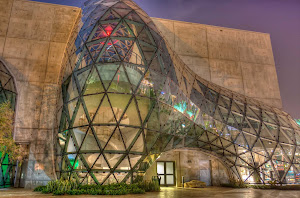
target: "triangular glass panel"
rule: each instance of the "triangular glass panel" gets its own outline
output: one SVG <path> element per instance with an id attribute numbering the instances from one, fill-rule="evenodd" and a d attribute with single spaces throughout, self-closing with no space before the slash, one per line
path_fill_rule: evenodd
<path id="1" fill-rule="evenodd" d="M 255 143 L 257 139 L 257 137 L 255 136 L 249 135 L 245 133 L 243 133 L 246 140 L 246 143 L 249 145 L 245 146 L 249 149 L 251 149 Z"/>
<path id="2" fill-rule="evenodd" d="M 129 55 L 127 54 L 132 54 L 133 49 L 132 48 L 134 42 L 133 40 L 123 39 L 119 38 L 121 39 L 116 40 L 118 39 L 112 39 L 113 44 L 117 51 L 119 56 L 120 56 L 121 60 L 123 60 Z M 129 60 L 128 58 L 127 62 Z"/>
<path id="3" fill-rule="evenodd" d="M 106 185 L 117 183 L 117 181 L 112 173 L 106 180 L 103 184 Z"/>
<path id="4" fill-rule="evenodd" d="M 148 151 L 151 150 L 152 147 L 155 143 L 160 134 L 160 133 L 154 131 L 148 130 L 146 130 L 145 135 L 145 143 Z"/>
<path id="5" fill-rule="evenodd" d="M 84 95 L 88 95 L 92 94 L 101 93 L 105 92 L 105 90 L 100 79 L 98 74 L 97 69 L 94 68 L 91 73 L 86 83 L 86 85 Z"/>
<path id="6" fill-rule="evenodd" d="M 83 107 L 81 103 L 80 102 L 79 107 L 76 113 L 74 113 L 73 118 L 75 114 L 75 116 L 76 116 L 73 123 L 73 127 L 84 126 L 84 125 L 88 125 L 88 119 L 86 115 Z"/>
<path id="7" fill-rule="evenodd" d="M 151 34 L 146 27 L 145 27 L 140 33 L 138 37 L 139 41 L 141 41 L 149 45 L 150 46 L 154 46 L 152 47 L 156 46 L 155 41 L 153 39 Z"/>
<path id="8" fill-rule="evenodd" d="M 184 144 L 184 142 L 182 137 L 179 137 L 175 136 L 174 139 L 173 144 L 173 148 L 183 148 L 184 146 L 183 142 Z"/>
<path id="9" fill-rule="evenodd" d="M 124 17 L 132 11 L 132 9 L 126 9 L 118 8 L 114 7 L 113 10 L 118 13 L 121 17 Z"/>
<path id="10" fill-rule="evenodd" d="M 147 62 L 147 64 L 150 64 L 151 60 L 152 60 L 156 52 L 156 48 L 153 46 L 143 42 L 140 42 L 140 45 L 141 49 L 143 52 L 145 59 Z"/>
<path id="11" fill-rule="evenodd" d="M 126 156 L 121 163 L 117 166 L 116 170 L 126 171 L 130 171 L 131 168 L 130 165 L 128 158 L 128 156 Z"/>
<path id="12" fill-rule="evenodd" d="M 259 116 L 260 114 L 259 109 L 255 108 L 257 107 L 252 107 L 252 108 L 248 105 L 247 104 L 247 109 L 246 114 L 247 112 L 247 117 L 249 117 L 253 118 L 257 120 L 260 120 Z"/>
<path id="13" fill-rule="evenodd" d="M 74 99 L 74 100 L 70 102 L 67 104 L 68 108 L 69 116 L 71 120 L 72 118 L 74 113 L 77 106 L 78 104 L 79 106 L 78 101 L 78 99 Z"/>
<path id="14" fill-rule="evenodd" d="M 130 125 L 136 126 L 140 126 L 142 125 L 139 111 L 137 108 L 136 100 L 134 99 L 132 99 L 130 104 L 127 109 L 125 114 L 128 116 Z"/>
<path id="15" fill-rule="evenodd" d="M 223 148 L 222 142 L 221 144 L 220 138 L 216 138 L 218 139 L 214 140 L 211 144 L 215 145 L 221 148 L 222 146 Z"/>
<path id="16" fill-rule="evenodd" d="M 100 155 L 96 158 L 94 158 L 99 154 L 92 154 L 96 156 L 94 157 L 95 156 L 91 156 L 90 159 L 86 159 L 86 160 L 91 162 L 95 165 L 91 168 L 95 169 L 99 169 L 105 171 L 109 171 L 110 169 L 108 164 L 103 155 Z"/>
<path id="17" fill-rule="evenodd" d="M 80 87 L 79 88 L 79 93 L 81 94 L 83 88 L 90 73 L 90 69 L 85 69 L 81 71 L 76 74 L 76 79 Z"/>
<path id="18" fill-rule="evenodd" d="M 236 154 L 236 150 L 234 145 L 233 144 L 231 145 L 230 146 L 226 148 L 226 150 L 232 153 Z"/>
<path id="19" fill-rule="evenodd" d="M 109 20 L 113 20 L 121 18 L 120 17 L 116 12 L 111 9 L 109 9 L 103 16 L 100 20 L 104 20 L 102 21 Z"/>
<path id="20" fill-rule="evenodd" d="M 131 31 L 128 27 L 126 23 L 122 23 L 117 27 L 119 28 L 115 31 L 114 32 L 112 35 L 114 37 L 134 37 L 134 36 L 131 32 Z"/>
<path id="21" fill-rule="evenodd" d="M 126 17 L 126 19 L 128 19 L 132 21 L 140 23 L 144 23 L 140 16 L 138 14 L 137 15 L 135 11 L 133 11 L 129 13 Z"/>
<path id="22" fill-rule="evenodd" d="M 104 52 L 99 58 L 100 62 L 107 63 L 116 62 L 120 62 L 121 60 L 117 52 L 116 51 L 112 41 L 110 39 L 107 43 L 106 48 Z"/>
<path id="23" fill-rule="evenodd" d="M 130 98 L 131 100 L 131 95 L 109 94 L 108 93 L 108 97 L 111 103 L 112 108 L 118 122 L 119 120 L 121 126 L 122 125 L 129 125 L 131 120 L 131 118 L 125 113 L 124 115 L 124 111 L 129 102 Z M 103 105 L 107 106 L 110 105 L 106 103 Z"/>
<path id="24" fill-rule="evenodd" d="M 276 138 L 277 134 L 274 134 L 270 131 L 274 131 L 274 127 L 267 125 L 266 126 L 263 122 L 260 130 L 260 137 L 261 137 L 272 140 L 276 141 Z"/>
<path id="25" fill-rule="evenodd" d="M 106 159 L 107 159 L 109 164 L 111 168 L 111 169 L 115 168 L 120 161 L 122 157 L 123 158 L 124 157 L 123 154 L 111 154 L 105 153 Z"/>
<path id="26" fill-rule="evenodd" d="M 174 141 L 174 138 L 173 138 L 170 140 L 169 141 L 165 147 L 163 151 L 166 152 L 171 150 L 175 147 L 173 147 L 174 143 L 173 145 Z"/>
<path id="27" fill-rule="evenodd" d="M 229 145 L 233 144 L 233 143 L 225 139 L 221 138 L 220 139 L 224 148 L 229 146 Z"/>
<path id="28" fill-rule="evenodd" d="M 68 145 L 66 149 L 66 152 L 71 153 L 76 152 L 78 149 L 75 143 L 76 143 L 76 139 L 71 136 L 70 135 Z M 75 159 L 75 155 L 70 155 L 69 156 L 73 158 L 71 159 Z"/>
<path id="29" fill-rule="evenodd" d="M 300 165 L 300 148 L 298 147 L 297 146 L 294 158 L 293 163 L 296 163 Z M 300 169 L 299 170 L 300 172 Z"/>
<path id="30" fill-rule="evenodd" d="M 110 102 L 108 100 L 107 96 L 104 96 L 104 98 L 102 102 L 100 107 L 96 113 L 94 117 L 93 124 L 104 124 L 113 125 L 117 123 L 116 118 L 115 120 L 115 115 L 112 109 L 111 108 Z M 112 128 L 115 126 L 112 126 L 108 128 Z"/>
<path id="31" fill-rule="evenodd" d="M 151 103 L 150 99 L 143 97 L 136 96 L 136 98 L 138 106 L 139 111 L 141 116 L 142 122 L 143 124 L 145 120 L 148 115 L 150 106 L 150 101 Z"/>
<path id="32" fill-rule="evenodd" d="M 129 154 L 129 155 L 131 166 L 133 169 L 137 163 L 141 158 L 142 156 L 141 155 L 137 155 Z"/>
<path id="33" fill-rule="evenodd" d="M 77 156 L 76 162 L 74 161 L 70 163 L 74 166 L 73 167 L 74 170 L 79 169 L 83 169 L 87 168 L 85 167 L 83 162 L 82 161 L 80 156 Z"/>
<path id="34" fill-rule="evenodd" d="M 125 179 L 125 178 L 128 173 L 126 172 L 115 172 L 114 174 L 119 184 L 120 183 Z"/>
<path id="35" fill-rule="evenodd" d="M 263 140 L 258 138 L 256 142 L 254 144 L 252 150 L 253 151 L 259 154 L 266 156 L 268 156 L 268 153 L 265 152 L 268 152 L 269 152 L 270 155 L 273 151 L 272 144 L 272 142 L 267 141 L 263 141 Z M 267 150 L 267 151 L 265 149 L 266 146 Z"/>
<path id="36" fill-rule="evenodd" d="M 135 35 L 137 38 L 139 34 L 142 30 L 143 30 L 144 26 L 143 24 L 137 23 L 127 20 L 126 21 L 126 22 L 132 31 Z"/>
<path id="37" fill-rule="evenodd" d="M 282 128 L 280 128 L 279 137 L 279 142 L 285 143 L 289 143 L 289 144 L 293 143 L 291 140 L 292 137 L 289 137 L 286 133 L 287 130 L 286 130 Z"/>
<path id="38" fill-rule="evenodd" d="M 122 64 L 117 71 L 115 75 L 113 80 L 112 81 L 108 90 L 108 92 L 128 93 L 132 93 L 131 84 L 127 77 L 126 70 L 125 72 L 124 68 Z"/>
<path id="39" fill-rule="evenodd" d="M 133 152 L 143 152 L 144 150 L 144 142 L 142 133 L 141 133 L 134 144 L 130 151 Z"/>
<path id="40" fill-rule="evenodd" d="M 95 32 L 91 40 L 91 41 L 100 40 L 98 39 L 103 39 L 109 36 L 105 30 L 104 32 L 104 28 L 103 30 L 102 26 L 99 25 L 95 31 Z M 102 42 L 98 42 L 95 44 L 102 44 L 103 47 L 104 43 L 102 40 Z M 90 45 L 88 44 L 87 44 L 88 46 Z M 98 46 L 97 48 L 99 48 Z"/>
<path id="41" fill-rule="evenodd" d="M 127 127 L 122 127 L 120 126 L 121 131 L 126 147 L 126 149 L 128 149 L 130 145 L 134 143 L 133 141 L 135 138 L 140 129 Z"/>
<path id="42" fill-rule="evenodd" d="M 77 97 L 78 97 L 78 92 L 76 84 L 73 77 L 72 77 L 68 86 L 68 92 L 69 96 L 68 100 L 71 100 Z"/>
<path id="43" fill-rule="evenodd" d="M 117 27 L 118 23 L 119 22 L 111 22 L 113 23 L 106 24 L 102 24 L 102 26 L 107 35 L 110 36 L 116 27 Z"/>
<path id="44" fill-rule="evenodd" d="M 124 60 L 126 62 L 132 63 L 136 65 L 145 65 L 145 62 L 143 56 L 144 56 L 136 42 L 132 45 L 134 46 L 130 49 L 130 53 L 127 53 L 126 59 L 125 57 Z"/>
<path id="45" fill-rule="evenodd" d="M 242 133 L 240 133 L 237 138 L 236 137 L 235 144 L 236 144 L 241 147 L 247 148 L 247 144 Z"/>
<path id="46" fill-rule="evenodd" d="M 91 55 L 94 61 L 98 61 L 97 60 L 99 56 L 101 51 L 102 51 L 103 47 L 105 44 L 106 40 L 102 40 L 104 41 L 100 41 L 96 43 L 87 44 L 87 48 L 88 48 Z"/>
<path id="47" fill-rule="evenodd" d="M 198 136 L 198 140 L 200 140 L 204 142 L 208 142 L 207 133 L 206 131 L 205 133 L 203 133 L 199 138 Z"/>
<path id="48" fill-rule="evenodd" d="M 116 128 L 116 129 L 111 136 L 109 140 L 109 141 L 104 149 L 106 150 L 104 151 L 110 151 L 108 152 L 115 151 L 125 151 L 126 149 L 123 141 L 124 141 L 119 128 Z"/>
<path id="49" fill-rule="evenodd" d="M 154 104 L 152 108 L 154 108 L 149 110 L 152 111 L 150 116 L 149 117 L 147 124 L 145 127 L 146 127 L 153 130 L 158 131 L 160 130 L 160 123 L 159 112 L 160 112 L 157 104 Z"/>
<path id="50" fill-rule="evenodd" d="M 257 135 L 257 133 L 255 129 L 253 129 L 252 125 L 255 126 L 255 123 L 257 123 L 251 120 L 245 119 L 241 125 L 242 127 L 242 131 L 249 133 L 253 135 Z"/>
<path id="51" fill-rule="evenodd" d="M 85 137 L 84 139 L 84 134 L 81 134 L 81 139 L 83 139 L 83 142 L 81 146 L 81 150 L 79 150 L 83 152 L 85 151 L 89 151 L 91 150 L 96 151 L 100 151 L 100 149 L 96 140 L 96 139 L 93 134 L 91 129 L 89 129 L 88 133 Z M 80 134 L 77 135 L 80 136 Z"/>
<path id="52" fill-rule="evenodd" d="M 106 65 L 97 66 L 98 71 L 100 75 L 101 79 L 106 90 L 107 90 L 109 86 L 111 81 L 112 81 L 115 75 L 118 70 L 119 66 L 118 64 L 104 64 Z"/>
<path id="53" fill-rule="evenodd" d="M 121 1 L 119 1 L 119 2 L 115 4 L 112 6 L 115 10 L 117 8 L 120 9 L 127 9 L 132 10 L 132 8 L 130 7 L 125 3 Z"/>
<path id="54" fill-rule="evenodd" d="M 89 120 L 93 120 L 94 116 L 95 115 L 98 108 L 101 102 L 104 95 L 105 94 L 98 94 L 96 95 L 88 96 L 84 96 L 83 99 L 84 102 L 86 107 L 89 114 Z"/>
<path id="55" fill-rule="evenodd" d="M 99 173 L 94 172 L 94 175 L 98 182 L 98 183 L 102 185 L 110 173 L 111 172 L 97 172 Z"/>

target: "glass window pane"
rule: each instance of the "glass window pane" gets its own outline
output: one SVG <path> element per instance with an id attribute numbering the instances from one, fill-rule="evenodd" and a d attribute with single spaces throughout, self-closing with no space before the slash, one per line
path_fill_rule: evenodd
<path id="1" fill-rule="evenodd" d="M 166 162 L 166 174 L 174 174 L 174 168 L 173 164 L 175 163 L 172 162 Z"/>
<path id="2" fill-rule="evenodd" d="M 164 162 L 157 162 L 157 174 L 164 174 Z"/>
<path id="3" fill-rule="evenodd" d="M 167 181 L 166 182 L 167 185 L 174 185 L 174 175 L 167 175 L 166 178 Z"/>
<path id="4" fill-rule="evenodd" d="M 166 176 L 162 175 L 159 177 L 161 178 L 160 183 L 162 185 L 166 184 L 165 183 L 165 177 Z"/>

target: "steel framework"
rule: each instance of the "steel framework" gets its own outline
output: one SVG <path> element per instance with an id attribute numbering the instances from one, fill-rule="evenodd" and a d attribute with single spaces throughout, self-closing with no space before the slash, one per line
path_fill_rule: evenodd
<path id="1" fill-rule="evenodd" d="M 68 59 L 62 87 L 63 103 L 60 108 L 59 145 L 61 156 L 58 160 L 61 177 L 76 179 L 79 183 L 89 183 L 104 184 L 116 182 L 133 182 L 139 174 L 143 174 L 162 152 L 177 148 L 199 148 L 216 156 L 225 163 L 236 177 L 250 183 L 265 182 L 276 179 L 284 183 L 299 183 L 300 159 L 300 141 L 299 128 L 295 122 L 287 113 L 213 84 L 204 80 L 187 67 L 169 47 L 150 18 L 140 7 L 130 0 L 90 0 L 85 3 L 81 25 L 78 34 L 70 43 L 68 50 Z"/>

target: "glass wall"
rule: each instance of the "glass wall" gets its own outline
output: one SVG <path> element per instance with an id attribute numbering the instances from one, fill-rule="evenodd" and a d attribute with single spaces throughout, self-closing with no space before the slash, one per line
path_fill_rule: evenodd
<path id="1" fill-rule="evenodd" d="M 77 37 L 71 40 L 68 51 L 68 59 L 62 87 L 63 101 L 60 111 L 61 118 L 58 137 L 59 137 L 60 153 L 59 164 L 61 176 L 68 179 L 74 178 L 81 183 L 92 183 L 103 184 L 119 182 L 132 182 L 142 176 L 162 152 L 176 148 L 195 147 L 215 155 L 224 162 L 236 177 L 250 183 L 265 182 L 276 179 L 286 183 L 299 183 L 299 147 L 300 141 L 299 128 L 288 114 L 217 86 L 202 79 L 191 71 L 167 45 L 146 13 L 130 0 L 122 1 L 90 0 L 85 4 L 81 27 Z"/>

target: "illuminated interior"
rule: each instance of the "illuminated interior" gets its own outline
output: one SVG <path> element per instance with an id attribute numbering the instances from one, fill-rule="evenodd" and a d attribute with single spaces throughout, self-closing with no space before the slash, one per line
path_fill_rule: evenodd
<path id="1" fill-rule="evenodd" d="M 167 45 L 146 13 L 130 0 L 120 1 L 93 0 L 87 2 L 84 8 L 83 24 L 70 53 L 63 85 L 63 104 L 60 109 L 61 117 L 59 133 L 59 141 L 61 158 L 59 162 L 61 177 L 75 179 L 82 184 L 105 184 L 119 182 L 132 182 L 146 171 L 162 152 L 177 148 L 199 148 L 216 156 L 225 163 L 235 177 L 249 183 L 263 183 L 276 179 L 284 183 L 299 183 L 300 155 L 300 143 L 299 128 L 289 115 L 271 107 L 261 105 L 254 100 L 249 99 L 205 81 L 195 74 L 174 55 L 170 56 Z"/>

